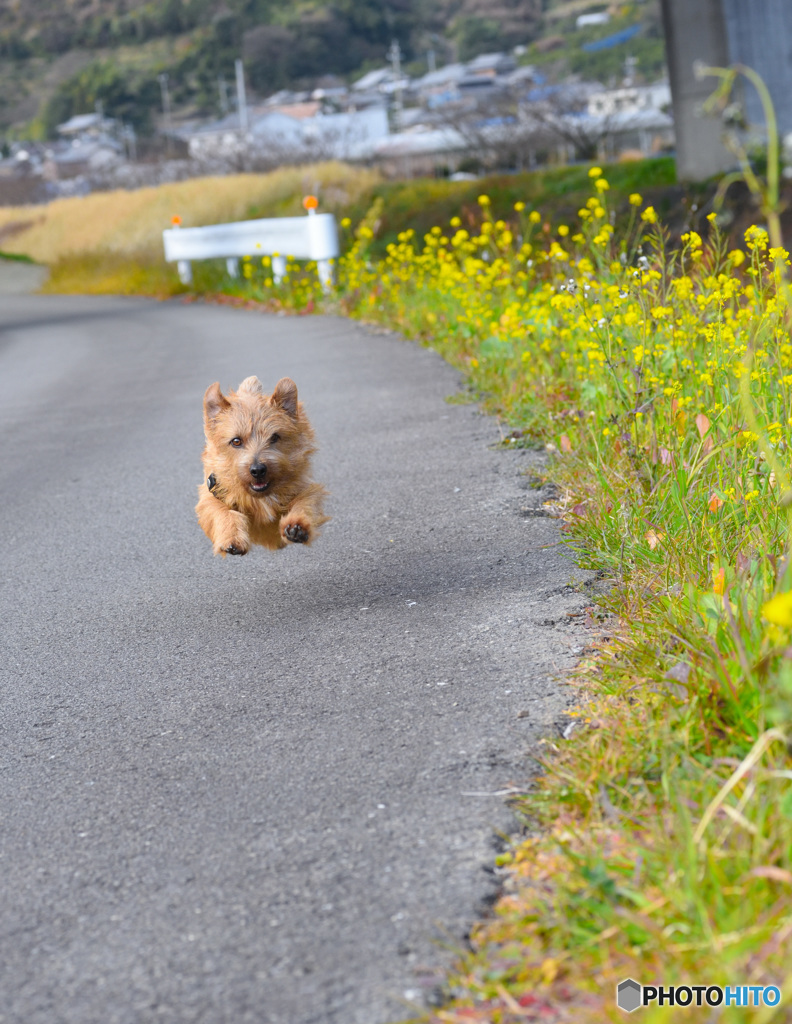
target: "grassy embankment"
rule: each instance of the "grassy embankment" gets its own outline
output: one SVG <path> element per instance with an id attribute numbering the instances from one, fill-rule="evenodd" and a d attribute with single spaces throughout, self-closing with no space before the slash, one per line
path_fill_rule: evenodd
<path id="1" fill-rule="evenodd" d="M 628 975 L 646 983 L 778 984 L 792 997 L 792 795 L 788 732 L 792 705 L 792 582 L 786 556 L 789 537 L 792 346 L 788 332 L 787 253 L 762 229 L 748 230 L 743 249 L 730 249 L 711 214 L 708 245 L 694 230 L 682 234 L 680 250 L 670 250 L 655 209 L 633 193 L 626 225 L 614 231 L 609 222 L 609 179 L 593 168 L 590 195 L 571 227 L 519 203 L 508 221 L 492 215 L 492 197 L 483 193 L 475 225 L 454 217 L 421 236 L 404 231 L 381 261 L 367 258 L 372 224 L 364 222 L 341 268 L 342 304 L 349 313 L 383 321 L 431 344 L 468 372 L 471 388 L 522 432 L 514 443 L 541 442 L 558 453 L 550 472 L 560 488 L 565 530 L 583 565 L 601 571 L 616 584 L 604 606 L 619 618 L 611 639 L 585 667 L 577 729 L 545 746 L 547 774 L 523 805 L 536 833 L 501 859 L 510 886 L 492 921 L 481 926 L 453 984 L 457 998 L 435 1021 L 517 1022 L 571 1002 L 574 1020 L 619 1019 L 613 987 Z M 780 1010 L 731 1010 L 731 1020 L 790 1019 L 782 1003 Z M 670 1019 L 667 1009 L 644 1012 L 644 1020 Z"/>
<path id="2" fill-rule="evenodd" d="M 568 740 L 549 739 L 543 748 L 546 774 L 522 804 L 533 832 L 500 859 L 508 887 L 491 920 L 478 928 L 451 984 L 455 998 L 433 1021 L 502 1023 L 555 1018 L 560 1007 L 576 1021 L 619 1020 L 613 985 L 628 975 L 646 983 L 778 984 L 792 998 L 792 773 L 788 745 L 792 700 L 792 582 L 788 565 L 792 360 L 784 273 L 789 260 L 777 238 L 753 229 L 739 251 L 727 244 L 712 217 L 707 243 L 694 231 L 683 232 L 681 249 L 669 248 L 654 205 L 617 178 L 637 169 L 612 168 L 606 174 L 573 170 L 556 177 L 539 210 L 529 181 L 466 185 L 451 193 L 442 220 L 421 234 L 405 226 L 384 249 L 382 199 L 372 203 L 339 266 L 339 290 L 325 307 L 392 326 L 432 346 L 467 373 L 471 390 L 515 427 L 514 443 L 547 445 L 556 455 L 549 472 L 559 487 L 565 534 L 584 564 L 615 582 L 593 617 L 612 612 L 607 640 L 581 669 L 580 708 Z M 324 303 L 311 276 L 294 269 L 286 286 L 273 288 L 267 259 L 249 259 L 241 282 L 223 284 L 217 269 L 204 268 L 201 286 L 272 304 L 312 309 Z M 789 1020 L 783 1002 L 778 1010 L 731 1009 L 729 1020 Z M 644 1010 L 643 1020 L 686 1019 L 687 1010 Z"/>
<path id="3" fill-rule="evenodd" d="M 44 290 L 88 294 L 144 294 L 164 297 L 184 291 L 173 266 L 165 264 L 162 252 L 162 232 L 178 213 L 185 226 L 218 223 L 254 216 L 280 216 L 304 212 L 300 204 L 303 196 L 314 191 L 323 197 L 323 210 L 343 212 L 379 181 L 377 173 L 353 168 L 343 164 L 331 162 L 306 168 L 289 168 L 266 174 L 246 174 L 197 179 L 132 191 L 117 191 L 57 200 L 45 205 L 0 208 L 0 246 L 7 254 L 20 254 L 51 267 L 50 279 Z"/>

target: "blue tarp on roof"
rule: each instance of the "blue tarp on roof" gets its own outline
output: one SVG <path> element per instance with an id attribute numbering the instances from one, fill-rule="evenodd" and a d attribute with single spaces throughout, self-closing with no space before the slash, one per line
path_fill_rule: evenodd
<path id="1" fill-rule="evenodd" d="M 582 49 L 587 52 L 594 52 L 609 49 L 628 41 L 640 32 L 642 25 L 637 24 L 599 40 L 582 45 Z"/>

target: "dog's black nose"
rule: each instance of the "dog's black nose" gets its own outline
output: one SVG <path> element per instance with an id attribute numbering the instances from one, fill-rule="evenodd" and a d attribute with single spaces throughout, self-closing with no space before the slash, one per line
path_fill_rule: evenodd
<path id="1" fill-rule="evenodd" d="M 263 481 L 267 474 L 267 468 L 266 464 L 257 461 L 250 465 L 250 473 L 253 478 L 259 481 Z"/>

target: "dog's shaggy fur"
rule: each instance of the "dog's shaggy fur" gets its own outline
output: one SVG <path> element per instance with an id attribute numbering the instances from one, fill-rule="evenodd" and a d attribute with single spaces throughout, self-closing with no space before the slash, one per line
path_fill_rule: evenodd
<path id="1" fill-rule="evenodd" d="M 203 454 L 204 477 L 196 509 L 199 523 L 213 545 L 215 554 L 245 555 L 253 543 L 277 550 L 289 543 L 311 544 L 328 517 L 322 512 L 327 490 L 310 479 L 310 460 L 316 450 L 313 430 L 298 399 L 297 387 L 289 377 L 281 379 L 270 396 L 265 394 L 258 379 L 253 375 L 242 382 L 237 391 L 224 396 L 218 382 L 211 385 L 204 395 L 204 418 L 206 445 Z"/>

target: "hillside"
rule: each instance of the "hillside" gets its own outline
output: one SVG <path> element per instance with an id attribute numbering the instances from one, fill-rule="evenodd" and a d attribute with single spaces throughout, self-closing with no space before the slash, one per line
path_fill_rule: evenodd
<path id="1" fill-rule="evenodd" d="M 157 75 L 167 70 L 174 107 L 186 113 L 214 113 L 219 105 L 218 75 L 231 82 L 234 59 L 242 53 L 251 89 L 264 93 L 289 85 L 309 84 L 325 74 L 345 75 L 382 62 L 391 40 L 397 38 L 408 62 L 434 48 L 440 61 L 456 55 L 471 56 L 484 49 L 527 42 L 537 34 L 543 0 L 335 0 L 331 3 L 315 0 L 169 0 L 0 0 L 0 130 L 32 122 L 31 135 L 50 135 L 54 125 L 78 109 L 90 109 L 100 93 L 107 112 L 131 121 L 145 133 L 160 102 Z"/>
<path id="2" fill-rule="evenodd" d="M 420 74 L 427 69 L 427 52 L 433 51 L 438 64 L 520 44 L 527 47 L 525 59 L 539 66 L 552 81 L 572 72 L 604 80 L 620 77 L 627 52 L 623 46 L 589 54 L 582 45 L 624 26 L 640 25 L 640 35 L 631 41 L 628 53 L 637 59 L 639 75 L 653 76 L 663 67 L 663 48 L 657 0 L 609 5 L 614 17 L 609 25 L 576 30 L 577 14 L 605 6 L 595 0 L 296 0 L 0 0 L 0 136 L 51 138 L 56 125 L 73 114 L 90 110 L 100 101 L 106 113 L 130 123 L 143 135 L 151 131 L 162 107 L 158 76 L 166 71 L 175 117 L 219 114 L 223 88 L 232 88 L 235 58 L 243 56 L 248 84 L 254 94 L 265 95 L 285 87 L 309 87 L 330 75 L 349 77 L 382 63 L 393 38 L 400 42 L 407 70 Z"/>

